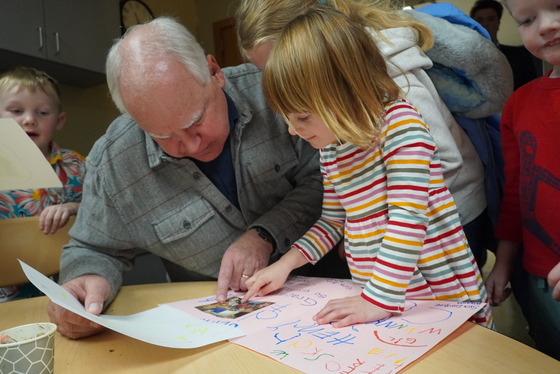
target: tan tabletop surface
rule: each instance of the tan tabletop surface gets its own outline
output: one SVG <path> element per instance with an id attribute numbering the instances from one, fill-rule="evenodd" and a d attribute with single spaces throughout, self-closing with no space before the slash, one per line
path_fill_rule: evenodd
<path id="1" fill-rule="evenodd" d="M 222 342 L 195 349 L 177 349 L 161 347 L 142 342 L 109 330 L 98 335 L 80 340 L 70 340 L 57 333 L 55 341 L 55 374 L 145 373 L 150 374 L 181 373 L 263 373 L 270 374 L 299 372 L 272 359 L 231 343 Z M 553 359 L 523 344 L 491 330 L 467 322 L 428 353 L 400 372 L 408 374 L 441 374 L 532 373 L 547 374 L 560 373 L 560 362 Z M 123 287 L 115 300 L 105 313 L 110 314 L 127 315 L 153 308 L 159 304 L 186 299 L 204 297 L 215 293 L 216 282 L 193 282 L 140 285 Z M 0 303 L 0 331 L 12 327 L 23 324 L 48 321 L 46 310 L 48 297 L 37 298 Z"/>

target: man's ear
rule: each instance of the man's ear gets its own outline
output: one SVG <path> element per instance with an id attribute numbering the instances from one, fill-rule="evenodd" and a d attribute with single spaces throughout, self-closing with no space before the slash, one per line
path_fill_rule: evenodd
<path id="1" fill-rule="evenodd" d="M 59 131 L 63 128 L 67 118 L 67 114 L 64 112 L 60 112 L 58 116 L 57 123 L 56 127 L 55 127 L 57 131 Z"/>
<path id="2" fill-rule="evenodd" d="M 219 88 L 224 88 L 225 86 L 225 78 L 220 67 L 219 66 L 214 56 L 210 55 L 207 55 L 207 60 L 211 76 L 213 81 L 221 87 Z"/>

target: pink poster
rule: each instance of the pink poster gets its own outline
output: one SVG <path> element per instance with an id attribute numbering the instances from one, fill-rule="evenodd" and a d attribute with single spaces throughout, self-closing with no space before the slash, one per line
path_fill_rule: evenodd
<path id="1" fill-rule="evenodd" d="M 431 349 L 483 307 L 483 303 L 464 303 L 429 300 L 407 300 L 405 313 L 387 319 L 343 328 L 334 328 L 330 325 L 317 325 L 311 318 L 329 299 L 349 296 L 361 293 L 361 287 L 344 280 L 296 277 L 289 280 L 284 287 L 275 294 L 250 300 L 256 304 L 239 304 L 241 294 L 233 293 L 226 303 L 217 303 L 214 297 L 176 302 L 169 305 L 209 322 L 218 323 L 242 329 L 246 336 L 229 340 L 306 373 L 396 373 Z"/>
<path id="2" fill-rule="evenodd" d="M 251 334 L 260 331 L 276 321 L 291 319 L 302 315 L 311 317 L 318 311 L 331 299 L 361 294 L 361 287 L 354 284 L 349 280 L 323 278 L 301 277 L 297 276 L 289 279 L 282 288 L 273 294 L 263 297 L 256 297 L 250 300 L 254 303 L 267 302 L 273 302 L 265 308 L 256 310 L 252 313 L 240 315 L 236 318 L 229 318 L 230 310 L 218 311 L 217 309 L 204 311 L 201 307 L 207 306 L 211 309 L 214 305 L 218 307 L 215 296 L 204 298 L 187 300 L 166 304 L 206 321 L 218 323 L 241 328 L 245 334 Z M 227 300 L 244 295 L 244 293 L 229 292 Z M 225 304 L 222 309 L 234 309 Z"/>

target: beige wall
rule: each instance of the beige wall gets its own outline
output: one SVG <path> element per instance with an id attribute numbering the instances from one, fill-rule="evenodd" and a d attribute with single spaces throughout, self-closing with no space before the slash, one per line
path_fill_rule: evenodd
<path id="1" fill-rule="evenodd" d="M 61 85 L 63 109 L 67 114 L 67 120 L 63 129 L 57 134 L 55 134 L 55 140 L 58 141 L 63 148 L 69 148 L 77 151 L 86 156 L 89 152 L 95 141 L 104 133 L 107 126 L 119 113 L 113 104 L 108 94 L 108 90 L 106 85 L 101 85 L 89 88 L 83 88 Z"/>
<path id="2" fill-rule="evenodd" d="M 62 85 L 63 105 L 68 115 L 68 119 L 63 130 L 56 135 L 56 139 L 63 147 L 73 149 L 87 156 L 94 143 L 105 131 L 107 127 L 119 114 L 109 96 L 107 86 L 103 84 L 95 87 L 83 88 Z M 234 1 L 230 0 L 144 0 L 150 7 L 156 16 L 165 15 L 175 17 L 195 34 L 208 53 L 214 53 L 212 23 L 230 16 Z"/>
<path id="3" fill-rule="evenodd" d="M 517 26 L 514 21 L 507 9 L 504 6 L 504 10 L 498 34 L 498 39 L 502 44 L 509 45 L 522 45 L 522 42 L 520 38 L 518 33 Z M 475 0 L 446 0 L 445 2 L 451 3 L 461 10 L 467 14 L 469 14 L 470 10 L 475 2 Z"/>

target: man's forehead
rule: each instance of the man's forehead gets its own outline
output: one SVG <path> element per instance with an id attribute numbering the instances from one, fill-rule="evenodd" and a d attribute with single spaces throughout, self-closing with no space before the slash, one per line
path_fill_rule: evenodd
<path id="1" fill-rule="evenodd" d="M 133 74 L 131 79 L 136 82 L 129 82 L 122 80 L 128 89 L 123 90 L 123 101 L 130 114 L 147 134 L 154 138 L 168 138 L 200 121 L 212 95 L 213 85 L 209 84 L 203 85 L 191 74 L 186 71 L 184 66 L 176 61 L 162 61 L 154 64 L 143 78 L 143 83 L 138 74 Z"/>

